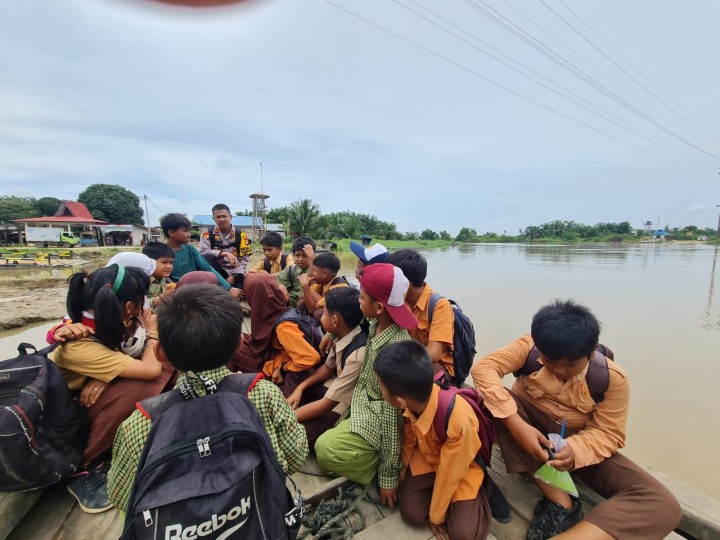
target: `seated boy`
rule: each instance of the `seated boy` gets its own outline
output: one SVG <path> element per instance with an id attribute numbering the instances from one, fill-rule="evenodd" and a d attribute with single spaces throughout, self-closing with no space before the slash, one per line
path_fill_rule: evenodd
<path id="1" fill-rule="evenodd" d="M 434 374 L 433 364 L 425 348 L 416 341 L 406 341 L 385 346 L 377 355 L 374 365 L 384 399 L 392 406 L 402 410 L 405 419 L 402 458 L 403 469 L 399 495 L 401 514 L 404 521 L 416 527 L 428 525 L 436 538 L 467 539 L 486 539 L 490 530 L 491 513 L 486 489 L 483 485 L 485 472 L 474 460 L 482 444 L 478 435 L 479 421 L 470 405 L 463 398 L 457 398 L 447 423 L 447 441 L 441 445 L 433 427 L 440 387 L 433 382 Z"/>
<path id="2" fill-rule="evenodd" d="M 222 288 L 230 291 L 233 296 L 238 297 L 242 294 L 239 289 L 232 288 L 230 284 L 201 256 L 197 249 L 189 244 L 190 238 L 189 232 L 192 225 L 189 219 L 182 214 L 173 213 L 163 216 L 160 220 L 160 225 L 167 240 L 167 245 L 173 249 L 175 255 L 170 279 L 175 283 L 185 274 L 191 271 L 210 271 L 218 275 L 218 283 Z"/>
<path id="3" fill-rule="evenodd" d="M 280 234 L 273 232 L 268 232 L 260 241 L 264 255 L 264 257 L 251 269 L 247 272 L 256 272 L 265 271 L 273 275 L 278 273 L 289 265 L 294 263 L 293 255 L 289 254 L 283 253 L 282 248 L 283 239 Z"/>
<path id="4" fill-rule="evenodd" d="M 386 262 L 388 255 L 388 250 L 382 244 L 377 243 L 372 246 L 368 247 L 354 241 L 350 241 L 350 245 L 351 251 L 359 258 L 356 264 L 355 275 L 358 280 L 359 280 L 363 270 L 367 266 L 376 263 Z"/>
<path id="5" fill-rule="evenodd" d="M 313 261 L 312 273 L 302 275 L 299 279 L 302 289 L 303 298 L 298 307 L 301 311 L 305 311 L 319 321 L 322 315 L 325 304 L 325 296 L 329 290 L 339 287 L 345 287 L 349 286 L 347 279 L 342 276 L 337 275 L 340 269 L 341 263 L 336 255 L 330 252 L 324 252 L 316 256 Z"/>
<path id="6" fill-rule="evenodd" d="M 297 307 L 302 288 L 299 279 L 301 275 L 311 272 L 313 261 L 315 257 L 316 244 L 312 239 L 306 236 L 300 236 L 294 240 L 292 247 L 292 251 L 295 263 L 287 266 L 275 275 L 276 280 L 287 289 L 289 297 L 289 302 L 292 307 Z"/>
<path id="7" fill-rule="evenodd" d="M 383 400 L 377 376 L 372 366 L 378 353 L 387 344 L 410 339 L 407 330 L 417 325 L 417 320 L 405 301 L 408 282 L 399 269 L 389 264 L 378 263 L 366 268 L 360 280 L 360 308 L 364 316 L 370 319 L 369 335 L 361 369 L 352 398 L 350 409 L 345 411 L 339 423 L 319 437 L 315 446 L 316 456 L 321 469 L 334 474 L 341 475 L 361 484 L 369 484 L 377 474 L 381 500 L 392 508 L 397 501 L 397 490 L 401 465 L 400 460 L 403 421 L 401 413 Z"/>
<path id="8" fill-rule="evenodd" d="M 158 335 L 157 355 L 161 361 L 170 363 L 183 373 L 178 379 L 176 389 L 186 381 L 190 381 L 198 395 L 206 395 L 204 386 L 197 378 L 189 379 L 185 374 L 190 371 L 206 376 L 217 382 L 233 374 L 223 366 L 232 356 L 241 338 L 243 316 L 239 303 L 217 286 L 205 283 L 183 286 L 158 307 Z M 248 397 L 255 406 L 264 423 L 279 462 L 286 473 L 291 474 L 299 470 L 308 454 L 307 441 L 304 428 L 298 423 L 292 410 L 287 404 L 278 388 L 269 381 L 261 380 L 249 391 Z M 113 505 L 126 512 L 139 459 L 153 423 L 137 409 L 118 429 L 113 448 L 112 465 L 108 475 L 108 494 Z M 212 334 L 213 339 L 197 339 Z"/>
<path id="9" fill-rule="evenodd" d="M 214 227 L 204 228 L 201 234 L 199 249 L 200 253 L 216 271 L 235 287 L 242 289 L 243 279 L 252 250 L 249 246 L 247 236 L 239 227 L 234 227 L 232 223 L 232 215 L 228 206 L 222 203 L 212 206 L 212 217 L 216 224 Z"/>
<path id="10" fill-rule="evenodd" d="M 162 300 L 171 294 L 174 289 L 175 285 L 169 278 L 170 274 L 172 273 L 175 253 L 168 245 L 160 242 L 150 241 L 142 249 L 142 253 L 155 261 L 156 267 L 151 277 L 151 282 L 147 296 L 149 300 L 150 306 L 153 311 L 159 304 Z"/>
<path id="11" fill-rule="evenodd" d="M 340 416 L 350 407 L 352 396 L 363 360 L 368 335 L 358 326 L 363 316 L 358 303 L 360 293 L 355 287 L 345 287 L 330 290 L 326 296 L 326 304 L 321 321 L 324 330 L 335 337 L 325 363 L 300 384 L 286 400 L 295 409 L 296 417 L 305 426 L 309 443 L 312 447 L 319 436 L 335 425 Z M 335 375 L 329 386 L 323 385 Z"/>
<path id="12" fill-rule="evenodd" d="M 437 370 L 441 366 L 451 377 L 455 374 L 453 361 L 454 313 L 451 303 L 445 298 L 440 298 L 434 307 L 432 321 L 429 316 L 430 301 L 433 291 L 425 281 L 427 273 L 427 261 L 418 251 L 411 249 L 403 249 L 390 254 L 386 261 L 400 268 L 410 283 L 407 295 L 407 300 L 419 322 L 416 328 L 409 331 L 411 338 L 417 340 L 426 348 Z"/>
<path id="13" fill-rule="evenodd" d="M 558 301 L 541 308 L 533 317 L 530 336 L 520 337 L 507 346 L 482 358 L 471 370 L 475 386 L 484 395 L 485 403 L 496 419 L 497 435 L 508 472 L 533 473 L 544 463 L 561 471 L 570 471 L 592 489 L 608 500 L 598 505 L 584 517 L 579 500 L 539 480 L 534 480 L 545 497 L 537 505 L 527 535 L 528 539 L 560 538 L 597 539 L 660 539 L 669 534 L 680 521 L 681 511 L 678 503 L 666 488 L 641 468 L 617 451 L 624 446 L 629 402 L 629 387 L 625 372 L 613 360 L 607 359 L 608 387 L 597 404 L 590 393 L 586 379 L 589 363 L 599 341 L 600 324 L 589 309 L 572 301 Z M 534 345 L 537 349 L 542 367 L 531 375 L 519 375 L 510 391 L 503 386 L 503 377 L 523 367 Z M 549 432 L 558 433 L 566 420 L 566 446 L 551 457 L 546 450 L 552 446 L 547 437 Z"/>

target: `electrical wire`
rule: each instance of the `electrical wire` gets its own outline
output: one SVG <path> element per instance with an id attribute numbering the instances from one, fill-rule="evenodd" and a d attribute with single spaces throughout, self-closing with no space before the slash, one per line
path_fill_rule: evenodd
<path id="1" fill-rule="evenodd" d="M 708 169 L 697 167 L 674 159 L 637 145 L 570 116 L 533 98 L 525 95 L 485 76 L 418 43 L 409 39 L 330 0 L 322 0 L 326 3 L 380 30 L 449 64 L 510 93 L 564 118 L 598 133 L 642 151 L 683 166 L 706 172 Z"/>

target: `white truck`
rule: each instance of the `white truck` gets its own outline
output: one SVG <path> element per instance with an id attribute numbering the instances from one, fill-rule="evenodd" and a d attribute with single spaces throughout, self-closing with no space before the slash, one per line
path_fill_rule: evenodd
<path id="1" fill-rule="evenodd" d="M 61 228 L 49 227 L 28 227 L 26 231 L 26 240 L 27 244 L 33 243 L 37 248 L 46 247 L 63 247 L 67 248 L 76 246 L 79 242 L 79 238 Z"/>

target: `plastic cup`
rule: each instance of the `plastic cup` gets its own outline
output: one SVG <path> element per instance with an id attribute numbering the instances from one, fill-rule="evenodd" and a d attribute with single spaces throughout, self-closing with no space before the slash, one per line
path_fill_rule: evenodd
<path id="1" fill-rule="evenodd" d="M 560 435 L 555 433 L 550 433 L 548 437 L 553 446 L 554 452 L 558 452 L 567 445 L 566 441 Z"/>

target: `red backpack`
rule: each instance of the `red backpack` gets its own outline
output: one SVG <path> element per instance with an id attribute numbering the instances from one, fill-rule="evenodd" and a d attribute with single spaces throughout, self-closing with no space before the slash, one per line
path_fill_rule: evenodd
<path id="1" fill-rule="evenodd" d="M 433 421 L 433 427 L 440 444 L 444 444 L 447 440 L 447 433 L 449 421 L 458 395 L 463 398 L 472 408 L 479 422 L 479 429 L 478 434 L 481 442 L 481 446 L 475 460 L 484 470 L 490 465 L 491 459 L 492 445 L 496 442 L 497 438 L 492 415 L 485 405 L 483 397 L 475 388 L 458 388 L 450 385 L 445 373 L 441 371 L 435 375 L 434 381 L 440 388 L 438 399 L 438 406 Z"/>

